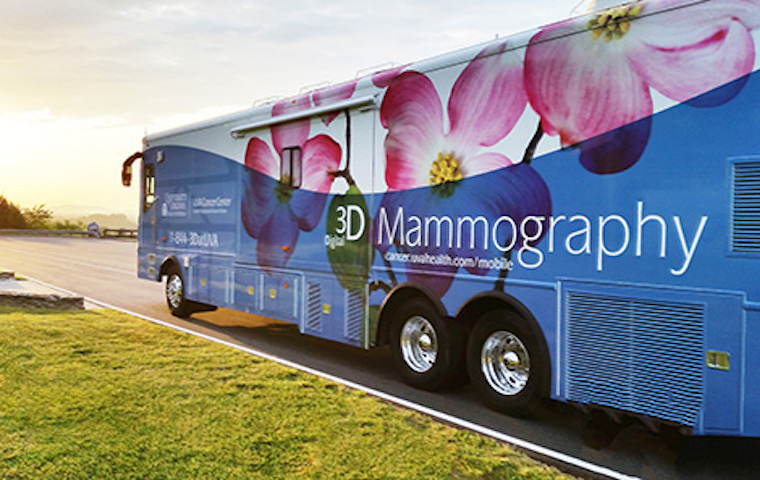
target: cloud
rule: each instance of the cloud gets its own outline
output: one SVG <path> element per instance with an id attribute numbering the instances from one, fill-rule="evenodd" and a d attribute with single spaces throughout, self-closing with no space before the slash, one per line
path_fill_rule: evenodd
<path id="1" fill-rule="evenodd" d="M 7 197 L 25 206 L 43 203 L 53 207 L 71 202 L 92 205 L 93 210 L 137 211 L 137 188 L 122 189 L 117 171 L 121 161 L 137 149 L 145 130 L 153 132 L 244 108 L 263 97 L 295 94 L 304 86 L 353 78 L 358 70 L 390 62 L 406 63 L 467 46 L 565 16 L 576 1 L 535 0 L 529 4 L 523 0 L 381 0 L 315 2 L 304 0 L 217 0 L 213 2 L 189 0 L 78 0 L 70 3 L 47 0 L 0 0 L 0 144 L 0 174 Z"/>
<path id="2" fill-rule="evenodd" d="M 531 11 L 521 2 L 474 1 L 469 3 L 425 0 L 413 2 L 398 0 L 358 2 L 343 0 L 317 3 L 301 0 L 239 2 L 228 0 L 209 2 L 185 0 L 170 2 L 109 0 L 66 2 L 0 0 L 0 41 L 4 47 L 0 57 L 0 109 L 15 111 L 47 108 L 55 114 L 74 116 L 95 115 L 121 116 L 137 120 L 169 114 L 195 111 L 208 106 L 234 104 L 244 107 L 259 97 L 295 93 L 304 85 L 350 78 L 361 68 L 390 61 L 406 62 L 492 38 L 495 33 L 515 30 L 515 10 L 519 7 L 521 18 L 534 11 L 546 16 L 548 0 L 537 1 Z"/>

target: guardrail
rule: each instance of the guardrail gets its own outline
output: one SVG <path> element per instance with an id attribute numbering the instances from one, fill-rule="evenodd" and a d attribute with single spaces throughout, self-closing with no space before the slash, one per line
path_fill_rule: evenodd
<path id="1" fill-rule="evenodd" d="M 97 236 L 87 231 L 69 230 L 48 230 L 26 229 L 0 229 L 0 235 L 30 235 L 47 236 L 51 235 L 62 236 Z"/>
<path id="2" fill-rule="evenodd" d="M 137 238 L 137 229 L 111 229 L 105 228 L 100 233 L 93 231 L 65 230 L 45 230 L 23 229 L 0 229 L 0 235 L 14 235 L 23 236 L 27 235 L 42 236 L 74 236 L 98 238 Z"/>
<path id="3" fill-rule="evenodd" d="M 137 238 L 138 230 L 136 229 L 112 229 L 106 228 L 102 230 L 101 237 L 133 238 Z"/>

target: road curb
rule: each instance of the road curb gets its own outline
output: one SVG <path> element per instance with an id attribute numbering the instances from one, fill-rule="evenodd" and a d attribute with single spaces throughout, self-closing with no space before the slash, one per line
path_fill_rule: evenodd
<path id="1" fill-rule="evenodd" d="M 84 297 L 75 295 L 64 294 L 36 283 L 18 278 L 13 271 L 0 271 L 0 306 L 28 309 L 85 310 Z"/>

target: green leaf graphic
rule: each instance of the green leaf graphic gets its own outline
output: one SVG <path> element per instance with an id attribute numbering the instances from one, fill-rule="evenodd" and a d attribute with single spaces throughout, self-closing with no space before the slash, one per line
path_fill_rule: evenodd
<path id="1" fill-rule="evenodd" d="M 356 186 L 351 185 L 345 195 L 337 195 L 331 202 L 328 209 L 327 226 L 327 254 L 333 271 L 340 284 L 346 289 L 359 287 L 366 284 L 374 253 L 370 243 L 368 234 L 370 218 L 365 199 L 361 192 Z"/>

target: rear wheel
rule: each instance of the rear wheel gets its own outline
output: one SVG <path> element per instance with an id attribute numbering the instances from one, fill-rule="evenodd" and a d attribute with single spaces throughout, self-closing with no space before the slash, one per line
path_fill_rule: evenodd
<path id="1" fill-rule="evenodd" d="M 393 361 L 405 382 L 417 388 L 428 390 L 434 390 L 452 384 L 461 377 L 462 367 L 464 363 L 464 337 L 458 324 L 451 320 L 443 318 L 429 303 L 421 299 L 410 300 L 396 312 L 391 325 L 391 348 Z"/>
<path id="2" fill-rule="evenodd" d="M 507 310 L 497 310 L 484 315 L 477 323 L 470 336 L 467 351 L 467 363 L 470 379 L 491 407 L 513 416 L 527 416 L 533 411 L 545 394 L 545 383 L 548 379 L 548 363 L 537 339 L 523 318 Z"/>

